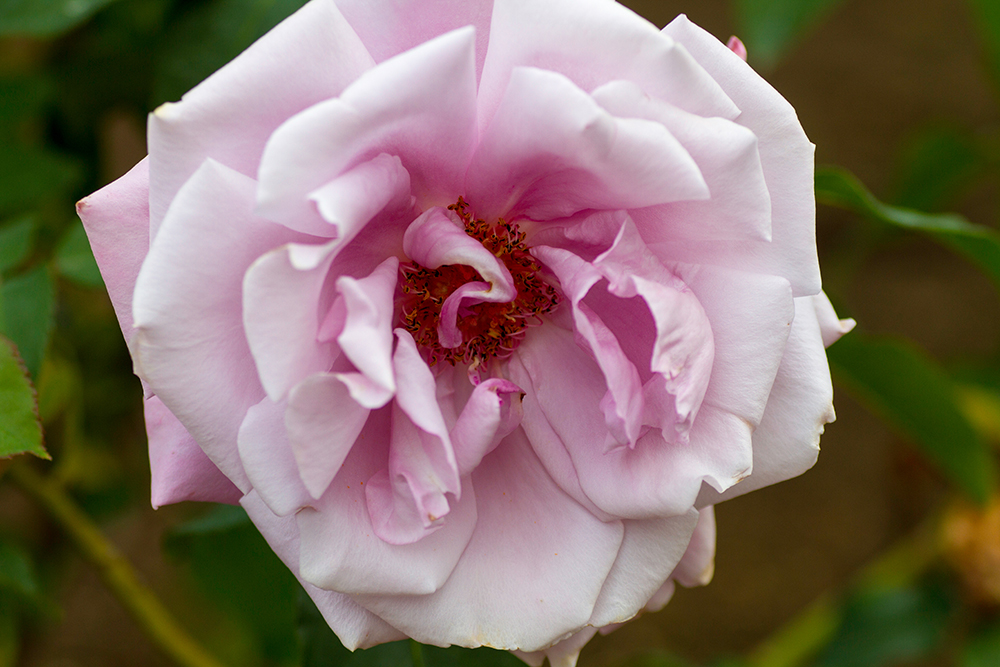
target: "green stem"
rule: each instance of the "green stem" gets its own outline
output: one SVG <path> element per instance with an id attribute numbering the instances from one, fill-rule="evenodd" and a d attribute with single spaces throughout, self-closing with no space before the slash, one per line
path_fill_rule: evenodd
<path id="1" fill-rule="evenodd" d="M 424 658 L 421 644 L 416 641 L 411 639 L 410 641 L 411 659 L 413 667 L 424 667 Z"/>
<path id="2" fill-rule="evenodd" d="M 841 619 L 843 594 L 826 593 L 819 597 L 754 649 L 747 661 L 748 667 L 797 667 L 805 663 L 832 639 L 838 628 Z M 900 587 L 913 582 L 929 569 L 939 555 L 940 548 L 938 533 L 941 518 L 939 513 L 934 513 L 911 533 L 896 543 L 863 568 L 850 582 L 846 589 L 882 589 Z"/>
<path id="3" fill-rule="evenodd" d="M 83 512 L 60 484 L 42 477 L 26 464 L 12 465 L 8 472 L 9 478 L 27 494 L 42 506 L 71 539 L 84 558 L 94 565 L 106 585 L 132 615 L 153 642 L 181 667 L 222 667 L 221 663 L 205 651 L 177 622 L 152 591 L 139 581 L 137 574 L 131 565 L 105 537 L 91 519 Z"/>

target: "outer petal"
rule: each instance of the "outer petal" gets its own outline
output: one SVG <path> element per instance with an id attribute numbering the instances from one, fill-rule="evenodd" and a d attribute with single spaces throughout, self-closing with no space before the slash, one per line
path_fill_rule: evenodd
<path id="1" fill-rule="evenodd" d="M 542 667 L 544 660 L 548 659 L 550 667 L 575 667 L 581 650 L 597 632 L 597 628 L 591 627 L 586 627 L 571 636 L 546 649 L 529 653 L 520 651 L 513 652 L 517 657 L 533 667 Z"/>
<path id="2" fill-rule="evenodd" d="M 697 525 L 681 561 L 677 565 L 671 576 L 685 587 L 704 586 L 711 582 L 714 574 L 714 562 L 716 547 L 716 525 L 713 505 L 700 509 Z"/>
<path id="3" fill-rule="evenodd" d="M 285 401 L 275 402 L 265 396 L 261 402 L 249 409 L 238 434 L 238 444 L 240 457 L 248 478 L 253 486 L 254 492 L 276 516 L 288 516 L 313 500 L 302 481 L 292 448 L 289 443 L 285 420 L 287 405 Z"/>
<path id="4" fill-rule="evenodd" d="M 704 488 L 698 500 L 699 506 L 709 505 L 799 475 L 814 464 L 819 452 L 819 440 L 825 425 L 835 419 L 832 402 L 832 386 L 820 328 L 812 296 L 795 298 L 795 317 L 781 363 L 774 381 L 763 417 L 753 436 L 753 473 L 744 481 L 720 496 L 711 489 Z"/>
<path id="5" fill-rule="evenodd" d="M 208 458 L 184 427 L 163 404 L 157 396 L 145 399 L 145 421 L 149 442 L 151 477 L 151 502 L 154 509 L 167 504 L 186 501 L 217 502 L 231 504 L 237 503 L 242 493 Z"/>
<path id="6" fill-rule="evenodd" d="M 248 176 L 255 176 L 265 143 L 275 128 L 291 116 L 317 102 L 337 96 L 352 81 L 374 64 L 364 47 L 331 0 L 314 0 L 280 24 L 231 62 L 186 94 L 180 103 L 162 105 L 149 117 L 151 239 L 155 235 L 171 201 L 182 185 L 206 158 L 210 157 Z"/>
<path id="7" fill-rule="evenodd" d="M 851 331 L 857 323 L 852 319 L 839 319 L 833 307 L 825 293 L 821 293 L 812 298 L 823 341 L 824 347 L 828 347 L 838 340 L 841 336 Z"/>
<path id="8" fill-rule="evenodd" d="M 649 93 L 698 115 L 734 118 L 739 111 L 718 85 L 682 47 L 661 33 L 651 24 L 623 6 L 602 0 L 558 0 L 542 3 L 531 0 L 496 0 L 494 7 L 488 52 L 480 85 L 480 117 L 487 122 L 498 106 L 511 72 L 518 66 L 540 67 L 566 75 L 583 90 L 591 90 L 609 81 L 623 78 L 637 82 Z"/>
<path id="9" fill-rule="evenodd" d="M 133 310 L 137 329 L 136 369 L 173 414 L 178 417 L 213 462 L 242 490 L 250 488 L 237 452 L 237 432 L 248 409 L 264 397 L 242 328 L 242 275 L 253 260 L 269 248 L 297 237 L 290 230 L 252 216 L 254 181 L 213 161 L 208 160 L 178 193 L 138 277 Z"/>
<path id="10" fill-rule="evenodd" d="M 383 153 L 398 156 L 410 177 L 413 190 L 421 207 L 453 203 L 469 158 L 476 132 L 474 48 L 474 30 L 461 29 L 437 38 L 378 65 L 349 86 L 339 98 L 317 104 L 286 122 L 272 136 L 260 161 L 260 212 L 269 218 L 287 223 L 317 215 L 307 196 L 357 164 Z"/>
<path id="11" fill-rule="evenodd" d="M 89 240 L 130 352 L 134 352 L 132 302 L 136 279 L 149 247 L 149 161 L 144 159 L 119 179 L 77 203 L 77 211 L 87 232 Z"/>
<path id="12" fill-rule="evenodd" d="M 377 62 L 382 61 L 419 45 L 437 36 L 467 25 L 473 25 L 476 30 L 476 65 L 477 77 L 481 73 L 486 53 L 493 0 L 396 0 L 392 2 L 365 0 L 337 0 L 338 5 Z"/>
<path id="13" fill-rule="evenodd" d="M 357 596 L 357 601 L 416 640 L 439 645 L 486 646 L 503 649 L 539 650 L 585 625 L 622 541 L 621 522 L 603 523 L 557 488 L 532 452 L 520 428 L 505 439 L 473 473 L 480 518 L 474 534 L 452 575 L 436 594 L 423 596 Z"/>
<path id="14" fill-rule="evenodd" d="M 365 489 L 373 475 L 387 466 L 389 458 L 390 410 L 389 406 L 373 412 L 337 476 L 320 500 L 295 514 L 301 536 L 300 568 L 304 579 L 321 588 L 352 594 L 369 593 L 393 595 L 425 595 L 439 589 L 448 578 L 466 547 L 477 521 L 475 493 L 464 482 L 462 499 L 452 503 L 445 525 L 416 543 L 404 545 L 390 545 L 375 534 L 367 505 Z"/>
<path id="15" fill-rule="evenodd" d="M 663 29 L 663 33 L 680 42 L 723 88 L 742 111 L 737 122 L 751 129 L 757 137 L 761 162 L 772 205 L 771 242 L 699 242 L 663 244 L 663 255 L 690 263 L 710 263 L 753 272 L 762 272 L 783 276 L 791 282 L 794 296 L 812 295 L 820 292 L 820 279 L 815 240 L 815 204 L 813 179 L 814 147 L 807 138 L 791 105 L 737 55 L 716 39 L 681 15 Z"/>
<path id="16" fill-rule="evenodd" d="M 326 621 L 348 649 L 365 648 L 387 642 L 405 639 L 405 635 L 355 603 L 347 595 L 317 588 L 303 579 L 298 569 L 299 535 L 295 520 L 291 517 L 278 517 L 271 512 L 255 491 L 250 491 L 240 502 L 269 545 L 298 579 L 317 606 Z"/>
<path id="17" fill-rule="evenodd" d="M 511 73 L 509 83 L 495 115 L 483 135 L 466 177 L 466 192 L 478 215 L 488 219 L 521 215 L 538 220 L 562 218 L 584 209 L 612 209 L 633 208 L 673 201 L 708 198 L 708 189 L 693 159 L 662 124 L 639 119 L 614 118 L 565 76 L 541 69 L 519 67 Z"/>

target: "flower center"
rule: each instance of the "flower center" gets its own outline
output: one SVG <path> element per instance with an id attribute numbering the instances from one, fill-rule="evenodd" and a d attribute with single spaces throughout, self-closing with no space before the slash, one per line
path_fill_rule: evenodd
<path id="1" fill-rule="evenodd" d="M 462 335 L 462 343 L 455 348 L 446 348 L 440 344 L 437 332 L 443 303 L 454 291 L 466 283 L 484 280 L 474 268 L 460 264 L 446 265 L 430 270 L 413 262 L 400 264 L 402 326 L 411 333 L 417 345 L 426 351 L 428 364 L 432 366 L 441 361 L 451 363 L 483 363 L 495 358 L 508 358 L 521 342 L 528 326 L 541 324 L 541 315 L 551 312 L 558 304 L 559 298 L 555 289 L 538 276 L 541 267 L 524 246 L 525 234 L 514 224 L 508 223 L 501 218 L 493 225 L 474 217 L 468 210 L 468 205 L 460 196 L 457 203 L 448 207 L 462 219 L 467 234 L 476 239 L 505 265 L 513 279 L 516 295 L 512 302 L 483 302 L 460 308 L 457 326 Z"/>

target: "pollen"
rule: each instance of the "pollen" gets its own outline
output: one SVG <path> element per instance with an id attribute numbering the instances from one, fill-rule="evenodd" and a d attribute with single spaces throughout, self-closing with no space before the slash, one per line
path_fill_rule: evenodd
<path id="1" fill-rule="evenodd" d="M 483 302 L 460 309 L 457 325 L 463 337 L 462 343 L 456 348 L 446 348 L 440 345 L 437 332 L 441 308 L 448 296 L 465 283 L 484 280 L 474 268 L 464 265 L 446 265 L 432 270 L 411 262 L 400 264 L 400 288 L 401 326 L 411 333 L 416 343 L 424 352 L 428 363 L 432 366 L 443 361 L 453 365 L 460 363 L 482 364 L 494 359 L 504 359 L 510 356 L 522 341 L 528 327 L 541 324 L 543 315 L 552 312 L 560 302 L 557 290 L 539 277 L 541 266 L 529 253 L 524 243 L 526 236 L 517 226 L 500 218 L 494 225 L 475 217 L 468 209 L 468 204 L 460 197 L 456 204 L 447 207 L 458 215 L 464 223 L 466 233 L 479 241 L 505 265 L 513 279 L 517 294 L 512 301 L 504 303 Z"/>

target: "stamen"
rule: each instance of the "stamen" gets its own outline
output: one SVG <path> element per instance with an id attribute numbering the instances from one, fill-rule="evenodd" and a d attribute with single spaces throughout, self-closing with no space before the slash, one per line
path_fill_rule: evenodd
<path id="1" fill-rule="evenodd" d="M 516 225 L 500 219 L 493 225 L 474 217 L 468 210 L 468 204 L 460 197 L 455 205 L 448 206 L 464 221 L 466 233 L 478 240 L 506 266 L 512 276 L 517 295 L 513 301 L 504 303 L 484 302 L 461 308 L 458 314 L 457 327 L 462 334 L 463 342 L 456 348 L 446 348 L 440 345 L 437 332 L 441 307 L 448 296 L 465 283 L 484 280 L 476 270 L 466 265 L 446 265 L 432 270 L 413 263 L 401 263 L 400 268 L 402 326 L 413 335 L 415 342 L 425 353 L 429 364 L 433 366 L 439 362 L 481 364 L 494 358 L 505 359 L 513 353 L 525 336 L 527 327 L 542 324 L 541 316 L 554 310 L 560 300 L 557 291 L 538 276 L 541 266 L 528 252 L 524 244 L 526 236 Z"/>

